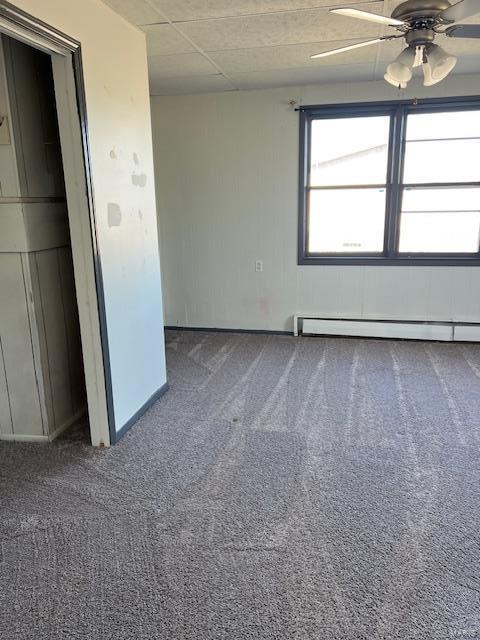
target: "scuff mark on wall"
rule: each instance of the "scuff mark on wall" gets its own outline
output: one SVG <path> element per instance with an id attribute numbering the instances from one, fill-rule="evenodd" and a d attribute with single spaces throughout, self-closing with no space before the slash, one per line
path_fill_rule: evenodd
<path id="1" fill-rule="evenodd" d="M 268 316 L 271 311 L 271 302 L 268 296 L 262 296 L 258 297 L 252 297 L 242 298 L 241 301 L 242 307 L 249 309 L 257 309 L 264 316 Z"/>
<path id="2" fill-rule="evenodd" d="M 116 159 L 117 157 L 116 152 L 114 147 L 110 152 L 109 154 L 111 159 Z"/>
<path id="3" fill-rule="evenodd" d="M 142 188 L 146 186 L 147 180 L 147 175 L 144 173 L 139 174 L 133 173 L 131 177 L 133 186 L 138 186 Z"/>
<path id="4" fill-rule="evenodd" d="M 134 186 L 138 186 L 142 188 L 146 186 L 147 180 L 147 175 L 144 173 L 138 173 L 134 172 L 131 177 L 132 183 Z M 133 152 L 133 161 L 137 168 L 140 164 L 140 159 L 137 153 Z"/>
<path id="5" fill-rule="evenodd" d="M 121 225 L 122 219 L 122 214 L 120 206 L 117 203 L 109 202 L 107 206 L 107 221 L 109 227 L 117 227 Z"/>

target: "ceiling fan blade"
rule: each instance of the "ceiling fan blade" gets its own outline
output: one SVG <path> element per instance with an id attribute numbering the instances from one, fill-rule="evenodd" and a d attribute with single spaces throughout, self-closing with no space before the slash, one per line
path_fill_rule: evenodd
<path id="1" fill-rule="evenodd" d="M 480 38 L 480 24 L 476 24 L 474 25 L 454 25 L 449 27 L 445 30 L 445 34 L 450 37 L 459 38 Z"/>
<path id="2" fill-rule="evenodd" d="M 330 12 L 351 17 L 365 20 L 385 25 L 394 26 L 403 26 L 407 24 L 403 21 L 392 18 L 379 15 L 369 12 L 352 8 L 339 8 L 337 9 L 330 9 Z"/>
<path id="3" fill-rule="evenodd" d="M 363 47 L 373 44 L 381 42 L 385 38 L 377 38 L 371 40 L 365 41 L 358 43 L 330 50 L 316 54 L 310 56 L 311 59 L 316 59 L 333 55 Z"/>
<path id="4" fill-rule="evenodd" d="M 480 12 L 480 0 L 461 0 L 461 1 L 453 5 L 442 12 L 437 17 L 446 22 L 457 22 L 474 15 Z"/>

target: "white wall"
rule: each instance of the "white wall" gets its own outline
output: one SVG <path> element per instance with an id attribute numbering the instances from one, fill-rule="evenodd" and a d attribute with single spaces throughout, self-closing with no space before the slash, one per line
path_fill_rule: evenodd
<path id="1" fill-rule="evenodd" d="M 156 215 L 145 38 L 143 33 L 122 19 L 99 0 L 14 0 L 15 5 L 81 42 L 82 50 L 99 249 L 103 272 L 108 336 L 111 364 L 115 422 L 118 431 L 132 416 L 166 381 L 160 272 Z"/>
<path id="2" fill-rule="evenodd" d="M 291 98 L 304 105 L 328 103 L 394 99 L 400 94 L 382 81 L 378 83 L 347 84 L 169 97 L 152 97 L 152 109 L 158 202 L 162 244 L 164 294 L 167 325 L 283 330 L 292 330 L 292 313 L 299 311 L 316 311 L 335 316 L 350 317 L 480 321 L 480 271 L 477 267 L 323 266 L 297 266 L 298 114 L 288 105 Z M 452 77 L 426 92 L 420 85 L 400 93 L 401 97 L 480 94 L 480 75 Z M 264 260 L 264 273 L 256 273 L 253 266 L 256 259 Z"/>

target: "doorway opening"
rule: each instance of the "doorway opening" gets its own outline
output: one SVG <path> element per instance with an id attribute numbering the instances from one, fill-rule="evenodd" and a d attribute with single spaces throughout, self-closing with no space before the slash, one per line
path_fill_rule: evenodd
<path id="1" fill-rule="evenodd" d="M 0 41 L 0 92 L 2 101 L 0 135 L 0 341 L 2 355 L 0 378 L 1 437 L 16 440 L 53 440 L 72 425 L 86 425 L 87 407 L 85 381 L 64 178 L 51 59 L 49 55 L 11 37 L 2 34 Z"/>
<path id="2" fill-rule="evenodd" d="M 53 440 L 73 424 L 84 421 L 93 446 L 108 446 L 112 443 L 113 417 L 109 360 L 100 258 L 97 250 L 95 216 L 88 144 L 88 131 L 80 43 L 0 0 L 0 355 L 0 439 L 21 440 Z"/>

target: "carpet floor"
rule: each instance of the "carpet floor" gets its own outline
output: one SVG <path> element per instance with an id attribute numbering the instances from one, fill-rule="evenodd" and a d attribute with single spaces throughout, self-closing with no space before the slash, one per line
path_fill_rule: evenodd
<path id="1" fill-rule="evenodd" d="M 480 639 L 480 346 L 472 345 L 170 331 L 166 337 L 170 390 L 113 449 L 93 450 L 78 433 L 51 445 L 0 443 L 0 637 L 10 640 L 149 640 L 423 640 Z"/>

